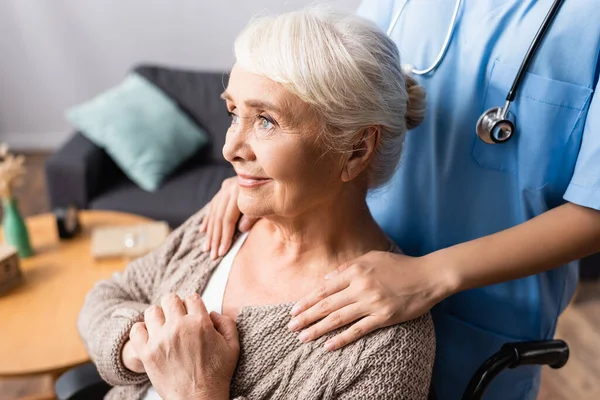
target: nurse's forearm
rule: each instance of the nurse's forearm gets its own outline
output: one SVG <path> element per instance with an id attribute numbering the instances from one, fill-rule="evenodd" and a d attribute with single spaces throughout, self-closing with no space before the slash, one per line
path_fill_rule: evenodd
<path id="1" fill-rule="evenodd" d="M 527 276 L 552 269 L 572 261 L 600 251 L 600 211 L 595 210 L 573 204 L 567 203 L 522 224 L 498 233 L 467 242 L 435 252 L 427 256 L 433 263 L 447 269 L 450 285 L 449 292 L 456 292 L 506 281 Z"/>

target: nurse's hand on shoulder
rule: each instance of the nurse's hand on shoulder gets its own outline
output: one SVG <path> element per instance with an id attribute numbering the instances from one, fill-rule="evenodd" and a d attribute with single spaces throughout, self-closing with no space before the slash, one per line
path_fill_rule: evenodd
<path id="1" fill-rule="evenodd" d="M 301 331 L 299 339 L 304 342 L 312 341 L 333 330 L 351 324 L 348 328 L 326 342 L 324 347 L 328 350 L 336 350 L 377 329 L 414 319 L 424 314 L 453 291 L 453 287 L 450 277 L 446 277 L 425 258 L 420 258 L 380 251 L 372 251 L 344 265 L 325 277 L 324 284 L 296 303 L 292 310 L 293 317 L 288 326 L 291 331 Z"/>
<path id="2" fill-rule="evenodd" d="M 216 313 L 208 313 L 204 304 L 197 294 L 189 296 L 183 301 L 177 296 L 173 294 L 163 298 L 160 306 L 152 306 L 145 311 L 145 320 L 134 325 L 130 333 L 130 341 L 140 359 L 149 378 L 155 389 L 162 398 L 172 400 L 186 399 L 190 400 L 211 399 L 217 400 L 229 398 L 230 383 L 239 357 L 239 343 L 235 322 L 231 319 Z"/>
<path id="3" fill-rule="evenodd" d="M 223 180 L 221 188 L 206 207 L 206 214 L 201 223 L 199 228 L 201 232 L 206 233 L 206 240 L 204 250 L 206 252 L 210 251 L 213 260 L 220 256 L 225 255 L 231 246 L 236 224 L 241 232 L 247 232 L 253 225 L 258 220 L 244 215 L 240 220 L 241 213 L 237 205 L 237 201 L 239 189 L 236 176 Z"/>

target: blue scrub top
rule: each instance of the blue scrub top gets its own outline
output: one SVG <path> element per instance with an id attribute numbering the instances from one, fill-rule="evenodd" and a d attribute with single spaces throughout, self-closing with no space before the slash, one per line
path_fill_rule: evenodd
<path id="1" fill-rule="evenodd" d="M 528 70 L 510 110 L 516 117 L 516 135 L 504 145 L 487 145 L 478 139 L 474 130 L 479 116 L 488 108 L 504 105 L 506 96 L 529 45 L 551 5 L 553 0 L 465 0 L 458 15 L 458 23 L 448 51 L 440 66 L 431 75 L 416 77 L 427 91 L 428 114 L 423 124 L 408 134 L 399 169 L 388 186 L 370 194 L 368 203 L 378 223 L 409 255 L 418 256 L 513 227 L 567 201 L 600 210 L 600 95 L 594 95 L 599 73 L 600 35 L 600 14 L 597 0 L 565 1 Z M 469 380 L 481 363 L 505 342 L 552 338 L 558 316 L 572 297 L 577 281 L 577 263 L 572 263 L 555 270 L 527 278 L 459 293 L 447 299 L 433 309 L 438 345 L 432 386 L 440 400 L 459 399 Z M 442 46 L 455 4 L 453 0 L 410 0 L 391 35 L 398 46 L 403 61 L 423 70 L 432 64 Z M 500 374 L 486 394 L 486 399 L 535 399 L 539 384 L 539 367 L 523 367 Z M 386 0 L 364 0 L 357 12 L 386 30 L 402 1 Z"/>

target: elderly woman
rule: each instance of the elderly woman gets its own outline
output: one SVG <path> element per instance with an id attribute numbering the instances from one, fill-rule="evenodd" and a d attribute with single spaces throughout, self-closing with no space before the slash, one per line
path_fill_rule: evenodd
<path id="1" fill-rule="evenodd" d="M 131 263 L 124 272 L 98 284 L 87 297 L 79 321 L 79 329 L 90 354 L 103 378 L 114 386 L 108 399 L 231 399 L 427 399 L 436 343 L 430 315 L 399 325 L 374 331 L 339 351 L 328 351 L 327 337 L 310 343 L 305 332 L 291 332 L 288 327 L 292 305 L 339 265 L 370 251 L 400 252 L 372 218 L 366 203 L 367 190 L 385 185 L 398 164 L 405 132 L 420 123 L 424 115 L 424 90 L 402 73 L 397 48 L 380 29 L 360 18 L 317 8 L 276 16 L 256 19 L 241 33 L 235 44 L 236 62 L 223 96 L 232 119 L 222 154 L 235 167 L 239 189 L 237 204 L 212 202 L 211 207 L 239 207 L 245 215 L 261 218 L 248 233 L 237 236 L 230 251 L 222 257 L 204 251 L 206 240 L 199 227 L 207 211 L 201 210 L 170 235 L 163 247 Z M 343 315 L 360 313 L 352 304 L 329 317 L 335 324 Z M 364 282 L 357 278 L 346 283 L 360 287 Z"/>

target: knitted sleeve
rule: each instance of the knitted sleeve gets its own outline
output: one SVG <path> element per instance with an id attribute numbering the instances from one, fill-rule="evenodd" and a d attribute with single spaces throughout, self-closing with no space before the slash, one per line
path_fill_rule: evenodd
<path id="1" fill-rule="evenodd" d="M 334 398 L 338 400 L 348 400 L 365 399 L 376 400 L 381 399 L 424 400 L 428 398 L 435 353 L 435 335 L 430 314 L 428 314 L 419 318 L 391 328 L 384 334 L 380 334 L 377 343 L 363 350 L 358 360 L 353 360 L 342 373 L 337 392 Z"/>
<path id="2" fill-rule="evenodd" d="M 121 358 L 122 349 L 129 336 L 129 332 L 134 323 L 143 320 L 143 313 L 150 303 L 154 291 L 158 286 L 171 260 L 180 257 L 182 253 L 190 250 L 186 248 L 199 234 L 197 229 L 205 211 L 201 210 L 168 236 L 166 242 L 150 253 L 130 263 L 123 272 L 114 274 L 112 278 L 99 282 L 87 295 L 77 322 L 79 332 L 85 347 L 103 379 L 113 386 L 139 384 L 149 380 L 145 373 L 134 373 L 125 367 Z"/>

